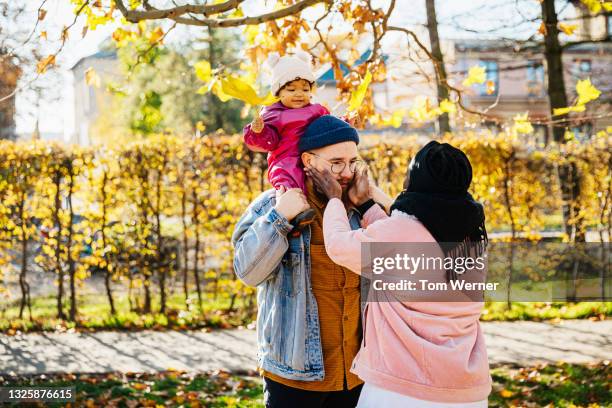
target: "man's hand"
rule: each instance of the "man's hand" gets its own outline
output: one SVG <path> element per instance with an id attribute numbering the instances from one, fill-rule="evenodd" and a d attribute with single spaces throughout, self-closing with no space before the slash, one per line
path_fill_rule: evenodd
<path id="1" fill-rule="evenodd" d="M 298 188 L 294 188 L 287 190 L 282 185 L 279 190 L 276 191 L 276 202 L 275 209 L 290 222 L 296 215 L 297 215 L 310 207 L 302 190 Z"/>
<path id="2" fill-rule="evenodd" d="M 337 198 L 341 199 L 342 195 L 342 188 L 340 184 L 328 169 L 324 169 L 320 170 L 312 166 L 306 166 L 305 169 L 305 173 L 308 177 L 312 178 L 314 184 L 328 199 Z"/>
<path id="3" fill-rule="evenodd" d="M 370 184 L 368 177 L 368 170 L 367 166 L 362 166 L 364 167 L 356 172 L 353 182 L 348 191 L 348 196 L 350 200 L 355 206 L 359 206 L 367 201 L 372 198 Z"/>
<path id="4" fill-rule="evenodd" d="M 256 113 L 254 118 L 250 125 L 251 125 L 251 130 L 255 133 L 260 133 L 263 131 L 264 127 L 264 122 L 261 116 L 260 115 L 261 111 L 259 109 Z"/>

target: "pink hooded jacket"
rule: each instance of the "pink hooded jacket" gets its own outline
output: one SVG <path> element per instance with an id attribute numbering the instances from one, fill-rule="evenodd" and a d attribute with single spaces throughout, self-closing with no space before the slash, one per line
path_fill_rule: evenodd
<path id="1" fill-rule="evenodd" d="M 361 348 L 354 360 L 351 371 L 366 382 L 381 388 L 422 400 L 451 403 L 472 402 L 485 400 L 491 390 L 491 380 L 485 343 L 479 320 L 483 306 L 483 302 L 367 302 L 363 319 L 363 339 Z M 361 270 L 361 242 L 436 242 L 426 228 L 414 217 L 396 210 L 389 216 L 376 204 L 363 215 L 362 229 L 351 230 L 344 205 L 340 199 L 331 199 L 326 206 L 323 221 L 324 241 L 328 255 L 334 262 L 359 274 Z"/>
<path id="2" fill-rule="evenodd" d="M 289 189 L 297 187 L 305 191 L 304 174 L 298 149 L 298 142 L 309 124 L 319 117 L 330 113 L 325 107 L 319 104 L 310 104 L 301 108 L 287 108 L 280 101 L 265 108 L 261 116 L 264 121 L 264 130 L 260 133 L 256 133 L 251 130 L 250 123 L 244 127 L 244 141 L 250 148 L 255 147 L 269 152 L 268 157 L 268 178 L 271 184 L 277 189 L 282 185 Z"/>

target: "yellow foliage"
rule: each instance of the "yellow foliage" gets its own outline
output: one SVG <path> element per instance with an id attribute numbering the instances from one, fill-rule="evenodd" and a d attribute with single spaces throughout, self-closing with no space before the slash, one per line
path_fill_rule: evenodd
<path id="1" fill-rule="evenodd" d="M 470 86 L 474 84 L 481 84 L 485 82 L 486 78 L 486 68 L 482 66 L 473 66 L 469 68 L 467 78 L 463 82 L 463 86 Z"/>
<path id="2" fill-rule="evenodd" d="M 368 69 L 356 90 L 352 93 L 350 98 L 347 110 L 350 111 L 354 111 L 358 110 L 362 103 L 365 97 L 370 83 L 372 79 L 372 74 Z"/>

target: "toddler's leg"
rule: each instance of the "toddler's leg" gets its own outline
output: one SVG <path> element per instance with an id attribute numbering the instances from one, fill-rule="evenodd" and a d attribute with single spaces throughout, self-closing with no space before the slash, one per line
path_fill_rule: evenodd
<path id="1" fill-rule="evenodd" d="M 300 173 L 292 174 L 282 169 L 277 168 L 275 172 L 269 177 L 270 181 L 277 190 L 282 186 L 286 189 L 295 188 L 300 188 L 306 195 L 306 191 L 302 170 Z M 307 226 L 313 222 L 316 214 L 313 208 L 309 208 L 296 216 L 291 222 L 295 228 L 292 234 L 294 236 L 298 236 Z"/>

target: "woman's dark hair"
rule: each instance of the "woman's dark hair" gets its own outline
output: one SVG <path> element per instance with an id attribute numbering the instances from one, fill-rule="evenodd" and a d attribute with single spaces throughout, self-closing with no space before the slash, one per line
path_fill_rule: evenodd
<path id="1" fill-rule="evenodd" d="M 447 143 L 431 141 L 418 152 L 410 163 L 404 182 L 404 189 L 396 199 L 391 208 L 413 215 L 424 225 L 440 245 L 445 255 L 453 258 L 469 256 L 473 249 L 479 257 L 485 251 L 488 241 L 485 225 L 485 217 L 483 205 L 474 200 L 468 191 L 472 180 L 472 168 L 468 158 L 461 150 Z M 456 279 L 456 273 L 452 270 L 448 270 L 448 279 Z"/>

